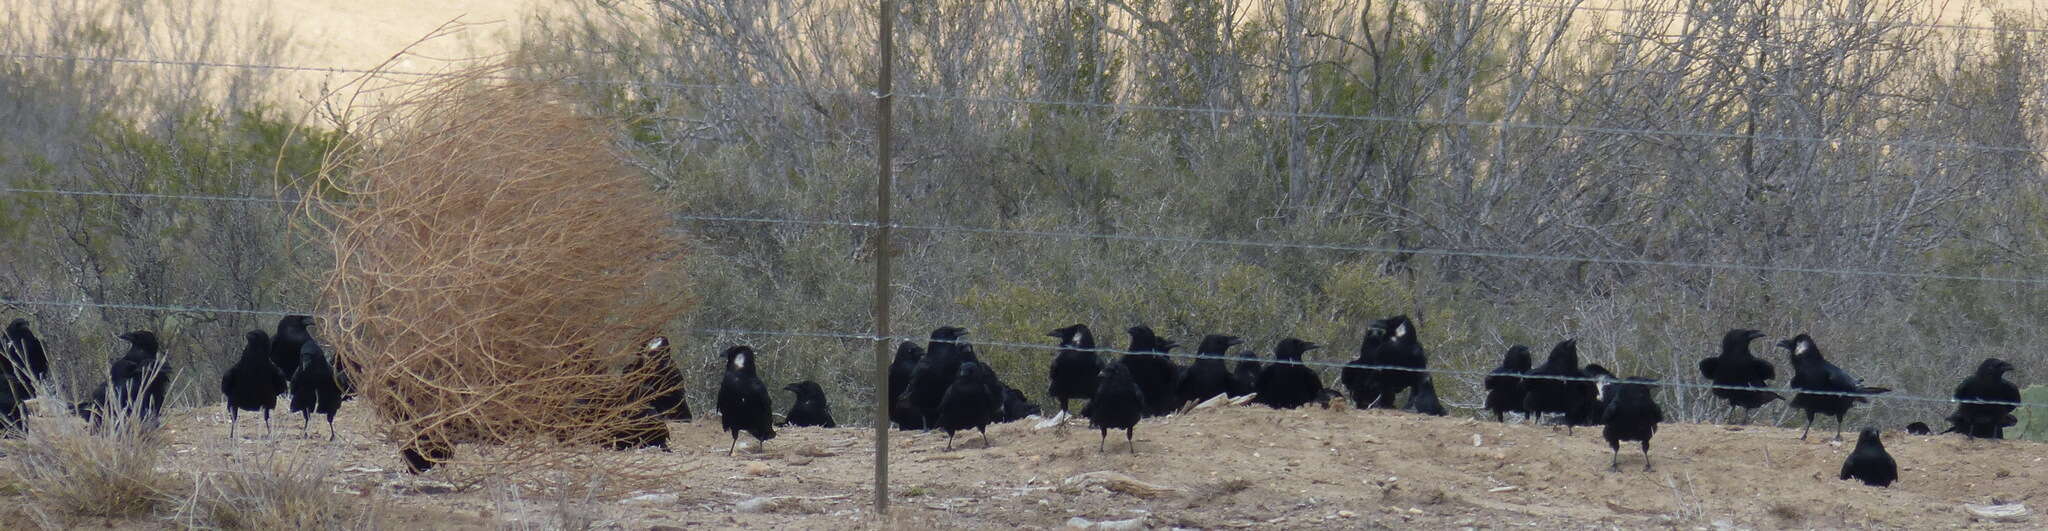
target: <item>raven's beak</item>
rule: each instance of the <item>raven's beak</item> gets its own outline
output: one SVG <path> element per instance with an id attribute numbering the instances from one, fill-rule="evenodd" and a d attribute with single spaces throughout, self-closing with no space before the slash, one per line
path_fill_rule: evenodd
<path id="1" fill-rule="evenodd" d="M 1303 350 L 1305 351 L 1318 349 L 1323 346 L 1312 342 L 1304 342 L 1304 346 Z"/>
<path id="2" fill-rule="evenodd" d="M 1227 346 L 1235 346 L 1240 345 L 1245 343 L 1244 339 L 1235 337 L 1231 337 L 1227 342 Z"/>

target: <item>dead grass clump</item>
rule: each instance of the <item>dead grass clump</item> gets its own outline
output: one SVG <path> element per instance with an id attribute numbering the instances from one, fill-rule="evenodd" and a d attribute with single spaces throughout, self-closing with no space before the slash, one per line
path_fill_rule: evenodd
<path id="1" fill-rule="evenodd" d="M 104 420 L 98 436 L 84 421 L 71 416 L 33 416 L 26 419 L 29 429 L 18 439 L 0 440 L 0 449 L 15 463 L 10 469 L 13 482 L 26 497 L 25 510 L 44 527 L 66 527 L 72 518 L 132 518 L 150 515 L 177 496 L 174 477 L 158 469 L 163 443 L 153 430 L 143 429 L 142 424 L 117 413 Z"/>
<path id="2" fill-rule="evenodd" d="M 596 454 L 615 439 L 643 437 L 647 396 L 633 390 L 649 376 L 636 361 L 643 344 L 684 311 L 689 301 L 674 265 L 684 250 L 646 178 L 609 146 L 616 126 L 575 113 L 548 84 L 507 82 L 491 68 L 411 87 L 412 95 L 359 121 L 362 143 L 340 151 L 322 186 L 339 192 L 311 218 L 330 244 L 335 263 L 323 286 L 323 305 L 339 319 L 325 325 L 362 398 L 388 424 L 385 436 L 395 443 L 478 450 L 434 459 L 472 465 L 458 481 L 472 485 L 483 476 L 517 475 L 568 465 L 601 467 L 615 480 L 658 477 L 670 471 L 632 453 Z"/>
<path id="3" fill-rule="evenodd" d="M 182 526 L 225 529 L 361 529 L 378 527 L 376 506 L 364 507 L 354 504 L 358 497 L 338 494 L 323 479 L 334 474 L 333 466 L 305 456 L 292 457 L 280 452 L 268 452 L 259 454 L 230 456 L 216 469 L 194 475 L 194 489 L 177 514 Z"/>

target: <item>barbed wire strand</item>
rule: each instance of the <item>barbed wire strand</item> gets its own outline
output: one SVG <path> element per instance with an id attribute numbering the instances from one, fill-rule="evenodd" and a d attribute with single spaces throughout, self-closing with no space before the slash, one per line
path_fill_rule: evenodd
<path id="1" fill-rule="evenodd" d="M 1718 389 L 1852 397 L 1858 398 L 1954 404 L 1959 403 L 2048 407 L 2041 403 L 1960 400 L 1949 397 L 1928 397 L 1899 393 L 1872 394 L 1868 393 L 1803 390 L 1786 387 L 1747 387 L 1660 380 L 1652 382 L 1634 382 L 1652 386 L 1709 390 Z M 317 312 L 278 310 L 249 310 L 167 305 L 102 303 L 82 301 L 52 301 L 0 298 L 0 304 L 114 308 L 174 312 L 242 314 L 278 316 L 303 315 L 332 318 L 336 316 Z M 923 337 L 849 332 L 816 332 L 722 328 L 699 328 L 682 331 L 697 335 L 788 337 L 861 341 L 931 341 Z M 1309 360 L 1282 360 L 1271 358 L 1252 359 L 1260 363 L 1341 369 L 1351 367 L 1375 370 L 1475 377 L 1493 376 L 1492 372 L 1449 369 L 1436 369 Z M 1154 355 L 1187 360 L 1213 359 L 1227 361 L 1244 361 L 1248 359 L 1227 355 L 1211 355 L 1184 353 L 1135 351 L 1098 346 L 1085 351 L 1101 354 L 1134 355 Z M 1061 351 L 1062 347 L 1055 345 L 990 341 L 938 341 L 938 342 L 1039 351 Z M 1517 374 L 1519 378 L 1579 382 L 1603 382 L 1602 378 L 1547 375 Z"/>
<path id="2" fill-rule="evenodd" d="M 1909 140 L 1838 137 L 1834 138 L 1771 134 L 1577 125 L 1551 123 L 1448 119 L 1231 108 L 1057 100 L 1029 98 L 896 92 L 894 96 L 917 100 L 1108 109 L 1123 112 L 1139 111 L 1221 115 L 1244 115 L 1277 118 L 1300 118 L 1339 121 L 1357 121 L 1429 125 L 1560 131 L 1628 136 L 1659 136 L 1724 140 L 1757 140 L 1774 142 L 1843 144 L 1940 150 L 2048 154 L 2048 148 Z M 342 68 L 129 58 L 81 57 L 46 54 L 0 53 L 0 58 L 10 57 L 52 60 L 104 61 L 112 63 L 346 73 L 376 73 L 380 71 Z M 689 89 L 879 97 L 876 93 L 839 90 L 816 90 L 794 87 L 676 83 L 638 80 L 596 80 L 571 78 L 562 81 L 574 83 L 640 85 Z M 432 77 L 457 75 L 426 72 L 393 72 L 397 75 Z M 485 79 L 516 79 L 535 81 L 530 79 L 496 76 Z"/>
<path id="3" fill-rule="evenodd" d="M 1846 276 L 2038 285 L 2048 285 L 2048 278 L 2012 277 L 1905 272 L 1848 268 L 1779 266 L 1732 263 L 1640 259 L 1420 247 L 1414 248 L 1362 245 L 1202 238 L 1150 235 L 1068 232 L 918 224 L 891 224 L 892 228 L 930 232 L 984 234 L 1071 239 L 1097 239 L 1198 245 L 1252 247 L 1350 252 L 1561 262 L 1579 262 L 1646 267 L 1756 271 Z M 677 214 L 670 217 L 681 221 L 828 226 L 870 229 L 878 224 L 860 221 L 690 214 Z M 44 189 L 0 188 L 0 192 L 40 193 L 44 194 L 182 200 L 211 200 L 294 203 L 290 200 L 249 197 L 177 195 Z"/>
<path id="4" fill-rule="evenodd" d="M 1426 2 L 1469 5 L 1483 3 L 1488 6 L 1511 7 L 1632 14 L 1671 15 L 1693 15 L 1691 11 L 1652 9 L 1636 7 L 1608 7 L 1539 3 L 1509 2 L 1478 0 L 1419 0 Z M 1885 25 L 1894 28 L 1913 28 L 2002 33 L 2048 33 L 2048 29 L 2023 27 L 2005 27 L 1933 22 L 1929 23 L 1911 22 L 1900 22 Z M 1762 17 L 1782 22 L 1794 22 L 1865 26 L 1877 25 L 1881 22 L 1822 17 L 1790 16 L 1778 16 Z"/>

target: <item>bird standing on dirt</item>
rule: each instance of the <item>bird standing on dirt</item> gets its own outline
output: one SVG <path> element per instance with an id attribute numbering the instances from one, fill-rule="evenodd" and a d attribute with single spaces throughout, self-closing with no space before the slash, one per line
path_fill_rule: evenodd
<path id="1" fill-rule="evenodd" d="M 334 370 L 318 342 L 309 340 L 301 344 L 298 371 L 291 377 L 291 392 L 290 411 L 302 414 L 302 431 L 309 431 L 310 418 L 313 413 L 324 415 L 330 428 L 330 442 L 336 438 L 334 422 L 342 397 L 342 389 L 336 379 Z"/>
<path id="2" fill-rule="evenodd" d="M 1176 395 L 1184 404 L 1175 406 L 1177 410 L 1188 402 L 1200 401 L 1228 393 L 1233 383 L 1233 377 L 1226 364 L 1225 357 L 1229 347 L 1242 344 L 1243 340 L 1234 336 L 1212 334 L 1204 337 L 1197 350 L 1199 356 L 1181 375 L 1176 385 Z"/>
<path id="3" fill-rule="evenodd" d="M 1855 449 L 1843 463 L 1838 479 L 1845 480 L 1855 478 L 1870 486 L 1887 487 L 1898 478 L 1896 463 L 1883 446 L 1876 429 L 1865 427 L 1860 433 Z"/>
<path id="4" fill-rule="evenodd" d="M 1488 392 L 1483 405 L 1495 415 L 1497 421 L 1505 423 L 1505 412 L 1518 411 L 1528 414 L 1524 407 L 1525 388 L 1522 376 L 1531 371 L 1533 364 L 1532 356 L 1527 347 L 1520 345 L 1514 345 L 1506 353 L 1500 366 L 1493 370 L 1483 383 L 1484 387 Z"/>
<path id="5" fill-rule="evenodd" d="M 1374 407 L 1393 408 L 1398 394 L 1419 384 L 1426 377 L 1427 355 L 1420 342 L 1417 328 L 1406 315 L 1397 315 L 1384 320 L 1383 326 L 1387 329 L 1387 340 L 1379 346 L 1379 353 L 1375 356 L 1380 364 L 1397 368 L 1379 370 L 1374 377 L 1374 390 L 1379 393 L 1379 398 L 1362 400 Z M 1359 398 L 1353 397 L 1354 403 L 1361 402 Z"/>
<path id="6" fill-rule="evenodd" d="M 1089 419 L 1091 426 L 1100 429 L 1102 438 L 1099 442 L 1099 451 L 1106 451 L 1107 432 L 1111 429 L 1125 429 L 1131 453 L 1135 453 L 1134 428 L 1143 415 L 1144 403 L 1142 392 L 1131 377 L 1128 367 L 1122 363 L 1112 362 L 1105 365 L 1098 377 L 1098 386 L 1093 397 L 1081 411 L 1081 415 Z"/>
<path id="7" fill-rule="evenodd" d="M 1294 338 L 1284 338 L 1276 345 L 1274 362 L 1266 365 L 1258 378 L 1255 401 L 1276 409 L 1293 409 L 1309 403 L 1321 401 L 1325 395 L 1323 384 L 1314 370 L 1300 363 L 1305 353 L 1321 347 L 1314 343 Z"/>
<path id="8" fill-rule="evenodd" d="M 901 398 L 905 396 L 914 371 L 925 354 L 924 349 L 909 341 L 904 341 L 899 344 L 889 369 L 887 384 L 890 403 L 890 420 L 902 430 L 920 430 L 928 428 L 919 410 Z"/>
<path id="9" fill-rule="evenodd" d="M 235 438 L 240 410 L 261 411 L 264 419 L 266 437 L 270 435 L 270 415 L 276 404 L 278 395 L 286 391 L 288 381 L 284 373 L 270 361 L 270 336 L 261 330 L 251 330 L 245 334 L 245 346 L 237 362 L 221 376 L 220 391 L 224 395 L 231 422 L 229 439 Z"/>
<path id="10" fill-rule="evenodd" d="M 297 373 L 303 345 L 312 340 L 309 329 L 313 324 L 313 317 L 302 315 L 294 315 L 281 318 L 278 323 L 276 333 L 271 336 L 270 360 L 286 375 L 293 375 Z"/>
<path id="11" fill-rule="evenodd" d="M 941 403 L 936 425 L 948 435 L 947 449 L 951 451 L 953 438 L 956 431 L 972 428 L 978 430 L 983 437 L 985 449 L 991 444 L 985 428 L 1001 414 L 1004 388 L 991 369 L 978 361 L 968 360 L 961 363 L 958 373 L 945 393 Z"/>
<path id="12" fill-rule="evenodd" d="M 1097 378 L 1102 366 L 1091 330 L 1084 324 L 1075 324 L 1070 326 L 1050 331 L 1047 336 L 1058 338 L 1060 347 L 1050 367 L 1049 374 L 1048 395 L 1059 402 L 1060 412 L 1065 413 L 1069 411 L 1069 401 L 1073 399 L 1091 399 L 1098 385 Z"/>
<path id="13" fill-rule="evenodd" d="M 1529 372 L 1529 377 L 1523 380 L 1525 395 L 1523 403 L 1524 410 L 1537 417 L 1553 413 L 1571 416 L 1586 406 L 1585 401 L 1593 384 L 1587 381 L 1579 381 L 1587 376 L 1578 361 L 1578 352 L 1575 339 L 1566 339 L 1555 345 L 1543 364 Z M 1574 423 L 1567 419 L 1566 423 L 1568 432 Z"/>
<path id="14" fill-rule="evenodd" d="M 1034 403 L 1020 390 L 1004 384 L 1005 393 L 1002 402 L 1001 414 L 995 422 L 1004 423 L 1025 419 L 1030 416 L 1043 414 L 1040 406 Z"/>
<path id="15" fill-rule="evenodd" d="M 1440 402 L 1433 384 L 1433 379 L 1426 375 L 1423 379 L 1414 385 L 1407 404 L 1404 408 L 1407 411 L 1436 416 L 1447 416 L 1447 412 Z"/>
<path id="16" fill-rule="evenodd" d="M 1948 432 L 1960 432 L 1971 438 L 2003 439 L 2003 428 L 2017 424 L 2017 418 L 2011 414 L 2022 400 L 2019 388 L 2014 384 L 2004 379 L 2004 373 L 2015 370 L 2011 364 L 1996 358 L 1989 358 L 1980 363 L 1974 374 L 1963 381 L 1955 390 L 1953 396 L 1957 400 L 1978 402 L 1959 402 L 1955 412 L 1946 419 L 1952 424 Z"/>
<path id="17" fill-rule="evenodd" d="M 915 410 L 920 418 L 918 424 L 928 429 L 936 425 L 941 400 L 958 373 L 960 364 L 973 356 L 972 348 L 961 339 L 969 332 L 963 328 L 947 326 L 933 330 L 924 355 L 915 366 L 903 394 L 895 398 L 905 406 Z"/>
<path id="18" fill-rule="evenodd" d="M 1861 386 L 1860 381 L 1826 360 L 1810 336 L 1800 334 L 1777 345 L 1788 350 L 1795 373 L 1789 385 L 1796 390 L 1821 392 L 1817 393 L 1799 392 L 1790 403 L 1792 407 L 1806 412 L 1806 425 L 1802 430 L 1801 440 L 1805 439 L 1815 414 L 1835 415 L 1838 424 L 1835 439 L 1840 441 L 1842 425 L 1847 412 L 1858 402 L 1867 402 L 1865 395 L 1879 394 L 1890 391 L 1885 388 Z"/>
<path id="19" fill-rule="evenodd" d="M 1649 452 L 1651 439 L 1664 418 L 1650 387 L 1656 380 L 1641 378 L 1632 378 L 1616 382 L 1602 375 L 1605 388 L 1601 393 L 1603 436 L 1609 444 L 1612 454 L 1610 470 L 1618 470 L 1618 448 L 1621 441 L 1640 441 L 1642 451 L 1645 457 L 1644 471 L 1653 470 Z"/>
<path id="20" fill-rule="evenodd" d="M 755 351 L 750 346 L 741 345 L 728 348 L 723 355 L 726 360 L 725 370 L 717 396 L 716 406 L 721 416 L 722 429 L 731 433 L 733 443 L 728 455 L 736 453 L 739 432 L 745 431 L 765 446 L 765 441 L 775 438 L 776 434 L 773 428 L 772 402 L 767 389 L 757 375 Z"/>
<path id="21" fill-rule="evenodd" d="M 1931 435 L 1932 433 L 1931 429 L 1925 422 L 1912 422 L 1907 425 L 1905 429 L 1909 435 Z"/>
<path id="22" fill-rule="evenodd" d="M 821 386 L 809 379 L 787 385 L 783 389 L 794 394 L 794 403 L 786 415 L 783 425 L 799 427 L 816 427 L 835 428 L 836 424 L 831 415 L 826 396 Z"/>
<path id="23" fill-rule="evenodd" d="M 1145 409 L 1147 417 L 1165 416 L 1178 411 L 1179 399 L 1173 388 L 1178 376 L 1179 368 L 1166 354 L 1179 345 L 1175 342 L 1159 337 L 1148 326 L 1140 325 L 1126 329 L 1130 337 L 1129 352 L 1117 361 L 1129 367 L 1131 376 L 1146 400 Z"/>
<path id="24" fill-rule="evenodd" d="M 1348 392 L 1355 408 L 1362 409 L 1372 407 L 1382 394 L 1378 388 L 1380 369 L 1376 367 L 1384 364 L 1380 357 L 1384 346 L 1390 341 L 1390 331 L 1386 320 L 1377 320 L 1368 325 L 1363 335 L 1357 357 L 1346 364 L 1339 373 L 1339 382 Z"/>
<path id="25" fill-rule="evenodd" d="M 1775 378 L 1775 367 L 1769 362 L 1755 357 L 1750 351 L 1750 343 L 1766 336 L 1761 331 L 1747 329 L 1735 329 L 1727 332 L 1722 341 L 1720 354 L 1703 359 L 1697 364 L 1702 376 L 1714 384 L 1712 394 L 1729 402 L 1732 408 L 1741 408 L 1744 413 L 1739 424 L 1746 424 L 1755 409 L 1784 397 L 1774 392 L 1757 389 L 1732 389 L 1728 387 L 1747 388 L 1765 388 L 1769 381 Z"/>

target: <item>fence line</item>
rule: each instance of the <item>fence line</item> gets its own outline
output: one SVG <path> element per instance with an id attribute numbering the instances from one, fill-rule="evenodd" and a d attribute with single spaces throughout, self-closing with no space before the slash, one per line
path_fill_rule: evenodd
<path id="1" fill-rule="evenodd" d="M 1922 273 L 1830 267 L 1773 266 L 1735 263 L 1639 259 L 1424 247 L 1407 248 L 1385 246 L 1203 238 L 1150 235 L 1046 231 L 959 226 L 891 223 L 890 228 L 941 233 L 960 233 L 1072 239 L 1094 239 L 1218 246 L 1253 247 L 1351 252 L 1558 262 L 1580 262 L 1629 266 L 1751 271 L 1924 280 L 1937 280 L 2036 285 L 2048 285 L 2048 278 Z M 872 229 L 880 225 L 861 221 L 713 215 L 705 214 L 680 214 L 670 216 L 681 221 L 826 226 Z M 289 200 L 225 196 L 198 196 L 43 189 L 0 188 L 0 192 L 40 193 L 45 194 L 183 200 L 208 200 L 295 203 Z"/>
<path id="2" fill-rule="evenodd" d="M 1874 394 L 1801 390 L 1785 387 L 1755 387 L 1729 386 L 1673 380 L 1645 383 L 1652 386 L 1708 390 L 1719 389 L 1777 392 L 1783 394 L 1803 394 L 1858 397 L 1874 399 L 1937 403 L 1972 403 L 2048 407 L 2048 403 L 2005 402 L 1974 400 L 1958 400 L 1951 397 L 1929 397 L 1898 393 Z M 181 312 L 244 314 L 275 316 L 304 315 L 333 318 L 338 316 L 317 312 L 297 312 L 282 310 L 248 310 L 185 306 L 103 303 L 80 301 L 46 301 L 0 298 L 0 304 L 90 307 Z M 819 332 L 722 328 L 696 328 L 681 331 L 693 335 L 783 337 L 856 341 L 930 341 L 923 337 L 898 335 L 878 335 L 866 332 Z M 1351 367 L 1388 371 L 1475 377 L 1492 376 L 1492 372 L 1436 368 L 1420 369 L 1388 365 L 1371 365 L 1315 360 L 1279 360 L 1268 357 L 1254 360 L 1262 363 L 1340 369 Z M 1108 347 L 1097 347 L 1086 351 L 1102 354 L 1130 355 L 1135 354 L 1156 355 L 1185 360 L 1214 359 L 1228 361 L 1243 361 L 1247 359 L 1228 355 L 1206 355 L 1194 353 L 1165 353 L 1127 350 Z M 1061 351 L 1062 347 L 1055 345 L 990 341 L 941 341 L 939 342 L 1039 351 Z M 1522 374 L 1520 378 L 1580 382 L 1600 382 L 1599 378 Z"/>
<path id="3" fill-rule="evenodd" d="M 1417 0 L 1432 3 L 1536 8 L 1540 9 L 1637 14 L 1678 15 L 1692 15 L 1696 12 L 1676 10 L 1649 9 L 1636 7 L 1604 7 L 1540 3 L 1506 2 L 1479 0 Z M 2008 28 L 1993 26 L 1982 26 L 1965 24 L 1900 22 L 1886 26 L 1894 28 L 1919 28 L 1979 32 L 2048 33 L 2048 29 L 2036 28 Z M 1868 26 L 1876 25 L 1875 22 L 1822 17 L 1790 16 L 1763 17 L 1782 22 L 1797 22 Z"/>
<path id="4" fill-rule="evenodd" d="M 1106 109 L 1122 112 L 1134 111 L 1308 119 L 1507 129 L 1558 131 L 1626 136 L 1657 136 L 1722 140 L 1749 140 L 1790 143 L 1820 143 L 1962 151 L 2048 154 L 2048 149 L 2034 147 L 1877 138 L 1823 137 L 1714 131 L 1596 126 L 1551 123 L 1449 119 L 1232 108 L 1058 100 L 1030 98 L 924 93 L 893 92 L 893 96 L 909 99 L 973 103 Z M 55 60 L 103 61 L 112 63 L 369 74 L 376 70 L 127 58 L 83 57 L 42 54 L 0 54 L 0 58 L 10 57 Z M 829 89 L 817 90 L 793 87 L 745 85 L 695 84 L 633 80 L 593 80 L 572 78 L 561 81 L 571 83 L 637 85 L 703 90 L 880 97 L 879 93 Z M 397 72 L 395 75 L 441 77 L 456 75 L 425 72 Z M 506 76 L 487 76 L 486 79 L 536 80 Z"/>

